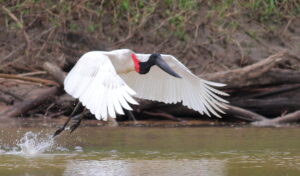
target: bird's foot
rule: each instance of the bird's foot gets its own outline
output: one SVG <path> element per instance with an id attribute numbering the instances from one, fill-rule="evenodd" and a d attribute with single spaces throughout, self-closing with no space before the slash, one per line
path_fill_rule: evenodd
<path id="1" fill-rule="evenodd" d="M 61 127 L 55 131 L 55 134 L 54 132 L 53 137 L 55 137 L 61 133 L 61 132 L 65 130 L 65 126 L 63 126 Z"/>
<path id="2" fill-rule="evenodd" d="M 79 126 L 81 121 L 83 117 L 86 113 L 82 112 L 82 113 L 73 117 L 73 116 L 79 108 L 81 104 L 79 101 L 73 111 L 64 124 L 64 125 L 54 132 L 56 133 L 53 134 L 53 138 L 54 137 L 58 135 L 63 131 L 64 131 L 66 127 L 70 121 L 71 119 L 72 121 L 72 123 L 69 128 L 70 128 L 71 132 L 71 133 Z"/>

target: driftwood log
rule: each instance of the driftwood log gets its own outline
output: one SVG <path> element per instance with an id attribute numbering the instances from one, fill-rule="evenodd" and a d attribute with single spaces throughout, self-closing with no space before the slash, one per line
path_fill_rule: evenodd
<path id="1" fill-rule="evenodd" d="M 1 114 L 0 113 L 0 118 L 3 118 L 16 117 L 27 112 L 33 108 L 39 105 L 44 102 L 50 98 L 53 98 L 56 93 L 57 93 L 59 89 L 55 86 L 56 87 L 50 87 L 34 90 L 31 92 L 30 92 L 28 96 L 24 98 L 24 100 L 19 103 L 16 104 L 10 109 Z"/>
<path id="2" fill-rule="evenodd" d="M 297 111 L 286 115 L 285 115 L 277 117 L 273 119 L 267 119 L 260 121 L 253 122 L 252 125 L 257 126 L 278 126 L 284 124 L 288 124 L 296 122 L 299 122 L 300 120 L 300 110 Z"/>
<path id="3" fill-rule="evenodd" d="M 231 101 L 231 104 L 243 108 L 266 115 L 275 117 L 276 115 L 281 114 L 285 112 L 291 112 L 299 109 L 300 105 L 300 96 L 296 97 L 279 97 L 263 99 L 240 99 L 235 101 Z"/>
<path id="4" fill-rule="evenodd" d="M 254 64 L 241 68 L 231 70 L 227 71 L 201 75 L 199 77 L 209 80 L 217 82 L 219 82 L 227 84 L 226 89 L 235 88 L 247 87 L 255 85 L 256 86 L 262 82 L 257 80 L 259 79 L 266 79 L 262 77 L 262 76 L 277 65 L 285 60 L 283 56 L 284 56 L 285 51 L 281 51 L 262 60 Z M 263 83 L 267 81 L 262 81 Z"/>
<path id="5" fill-rule="evenodd" d="M 45 62 L 43 66 L 44 70 L 48 72 L 48 74 L 50 74 L 62 87 L 65 77 L 66 77 L 66 73 L 64 71 L 63 72 L 61 68 L 56 65 L 49 62 Z"/>

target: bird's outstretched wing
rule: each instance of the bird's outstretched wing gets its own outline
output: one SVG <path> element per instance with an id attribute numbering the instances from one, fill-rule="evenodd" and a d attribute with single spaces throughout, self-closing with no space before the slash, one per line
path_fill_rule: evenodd
<path id="1" fill-rule="evenodd" d="M 64 88 L 66 92 L 74 97 L 79 99 L 86 108 L 99 119 L 107 120 L 108 116 L 115 118 L 116 117 L 116 113 L 120 114 L 124 114 L 123 109 L 132 110 L 128 103 L 135 104 L 139 104 L 131 97 L 136 93 L 131 89 L 126 84 L 119 76 L 116 72 L 110 60 L 107 56 L 102 54 L 98 52 L 89 52 L 81 57 L 80 59 L 69 73 L 64 81 Z"/>
<path id="2" fill-rule="evenodd" d="M 133 71 L 126 74 L 122 74 L 120 75 L 124 80 L 131 88 L 137 92 L 136 97 L 151 100 L 158 101 L 166 103 L 175 103 L 180 102 L 184 105 L 191 109 L 198 111 L 202 114 L 204 113 L 210 117 L 210 112 L 211 113 L 220 118 L 219 112 L 224 113 L 221 108 L 226 108 L 224 103 L 228 103 L 227 101 L 217 95 L 224 95 L 222 96 L 229 95 L 210 86 L 221 87 L 226 85 L 218 83 L 208 81 L 201 79 L 196 76 L 186 67 L 173 56 L 171 55 L 161 55 L 163 60 L 182 78 L 177 78 L 170 75 L 166 73 L 156 66 L 153 66 L 149 72 L 145 75 L 141 75 Z M 150 56 L 149 54 L 136 54 L 136 56 L 142 60 L 144 60 Z"/>

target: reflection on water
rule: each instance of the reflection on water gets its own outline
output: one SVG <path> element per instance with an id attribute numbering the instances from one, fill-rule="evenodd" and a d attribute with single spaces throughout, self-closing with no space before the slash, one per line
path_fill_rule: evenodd
<path id="1" fill-rule="evenodd" d="M 143 175 L 154 176 L 192 175 L 215 176 L 224 176 L 226 172 L 225 171 L 225 160 L 207 159 L 203 159 L 199 160 L 106 160 L 100 161 L 96 160 L 78 161 L 69 161 L 63 175 L 68 176 L 80 175 L 97 176 L 119 175 L 122 176 L 139 176 Z"/>
<path id="2" fill-rule="evenodd" d="M 225 176 L 240 176 L 265 175 L 280 176 L 284 175 L 295 176 L 300 176 L 300 128 L 104 128 L 86 127 L 78 129 L 74 134 L 65 133 L 54 140 L 49 136 L 55 129 L 43 133 L 39 128 L 27 128 L 19 129 L 9 128 L 0 130 L 0 175 L 11 176 L 21 176 L 25 175 L 36 176 L 53 176 L 60 175 L 71 176 L 89 175 L 93 176 L 112 175 L 130 176 L 139 175 L 186 175 Z"/>

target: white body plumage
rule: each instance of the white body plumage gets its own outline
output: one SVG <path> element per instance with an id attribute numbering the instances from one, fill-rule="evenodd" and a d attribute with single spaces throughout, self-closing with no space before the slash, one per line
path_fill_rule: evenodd
<path id="1" fill-rule="evenodd" d="M 229 103 L 217 95 L 228 95 L 211 87 L 212 86 L 221 87 L 225 84 L 215 83 L 201 79 L 196 76 L 173 56 L 163 54 L 159 56 L 172 70 L 178 74 L 181 78 L 176 77 L 169 74 L 155 65 L 145 74 L 138 73 L 139 69 L 139 63 L 146 63 L 152 54 L 139 54 L 127 49 L 120 49 L 111 51 L 92 51 L 87 53 L 82 56 L 67 76 L 64 82 L 64 87 L 66 92 L 74 97 L 79 99 L 86 108 L 99 119 L 107 120 L 108 116 L 115 118 L 117 114 L 124 114 L 123 108 L 128 110 L 132 110 L 129 104 L 138 104 L 133 97 L 169 103 L 175 103 L 180 102 L 189 108 L 197 111 L 202 114 L 204 113 L 210 117 L 210 113 L 220 117 L 218 112 L 223 113 L 222 108 L 225 108 L 224 103 Z"/>

